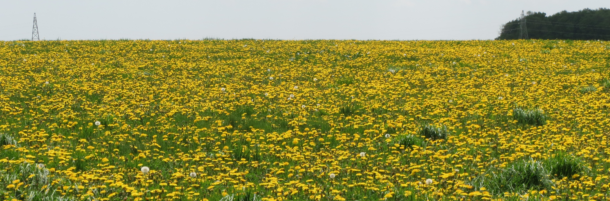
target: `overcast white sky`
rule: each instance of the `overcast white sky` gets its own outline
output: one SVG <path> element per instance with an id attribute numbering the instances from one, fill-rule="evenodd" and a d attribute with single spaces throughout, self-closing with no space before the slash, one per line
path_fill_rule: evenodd
<path id="1" fill-rule="evenodd" d="M 212 38 L 235 39 L 247 38 L 266 39 L 331 39 L 422 40 L 455 40 L 492 39 L 497 37 L 502 24 L 519 17 L 521 10 L 546 12 L 549 16 L 563 10 L 576 11 L 586 8 L 596 9 L 610 6 L 609 0 L 199 0 L 174 0 L 170 1 L 148 0 L 11 0 L 1 0 L 0 5 L 0 40 L 31 39 L 33 13 L 37 13 L 40 38 L 48 40 L 115 39 L 195 39 Z"/>

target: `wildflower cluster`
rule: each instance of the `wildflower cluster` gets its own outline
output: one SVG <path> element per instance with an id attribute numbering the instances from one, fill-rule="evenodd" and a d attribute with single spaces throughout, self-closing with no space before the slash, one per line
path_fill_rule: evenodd
<path id="1" fill-rule="evenodd" d="M 606 41 L 385 41 L 323 40 L 289 41 L 259 40 L 184 40 L 162 41 L 101 40 L 93 41 L 0 41 L 0 200 L 340 200 L 458 200 L 516 199 L 609 200 L 610 166 L 609 151 L 610 111 L 610 69 L 605 58 L 609 54 Z"/>

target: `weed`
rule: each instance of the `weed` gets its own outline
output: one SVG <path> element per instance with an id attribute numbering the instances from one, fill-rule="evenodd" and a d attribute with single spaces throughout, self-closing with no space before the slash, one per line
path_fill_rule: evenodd
<path id="1" fill-rule="evenodd" d="M 570 177 L 576 174 L 580 174 L 582 172 L 586 169 L 582 160 L 572 155 L 569 155 L 564 152 L 559 152 L 549 158 L 545 161 L 545 165 L 547 166 L 550 171 L 551 175 L 552 175 L 560 179 L 564 177 Z"/>
<path id="2" fill-rule="evenodd" d="M 405 147 L 406 148 L 411 148 L 415 145 L 421 147 L 425 145 L 425 140 L 413 135 L 401 135 L 393 139 L 393 144 L 398 144 Z"/>
<path id="3" fill-rule="evenodd" d="M 513 116 L 514 120 L 517 120 L 519 124 L 527 124 L 537 126 L 541 126 L 546 124 L 547 117 L 545 115 L 543 110 L 538 108 L 534 109 L 515 108 L 513 111 Z"/>
<path id="4" fill-rule="evenodd" d="M 582 93 L 591 93 L 597 91 L 597 88 L 594 86 L 587 86 L 580 89 L 581 94 Z"/>
<path id="5" fill-rule="evenodd" d="M 546 189 L 550 189 L 553 183 L 548 176 L 549 172 L 544 167 L 542 162 L 534 160 L 530 158 L 531 159 L 522 159 L 512 163 L 503 169 L 491 169 L 474 179 L 472 184 L 478 188 L 485 187 L 491 194 L 500 195 L 506 192 L 517 193 L 522 194 L 527 192 L 531 189 L 539 190 Z"/>
<path id="6" fill-rule="evenodd" d="M 442 139 L 447 139 L 447 138 L 449 134 L 447 127 L 445 126 L 436 127 L 432 125 L 426 124 L 419 129 L 418 134 L 425 137 L 425 138 L 433 140 Z"/>

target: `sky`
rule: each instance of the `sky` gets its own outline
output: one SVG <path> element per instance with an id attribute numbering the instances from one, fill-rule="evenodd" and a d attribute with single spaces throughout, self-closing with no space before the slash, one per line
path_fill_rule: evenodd
<path id="1" fill-rule="evenodd" d="M 293 40 L 322 39 L 393 40 L 491 40 L 497 37 L 503 24 L 519 17 L 522 11 L 545 12 L 548 16 L 564 10 L 575 11 L 587 8 L 596 9 L 610 6 L 609 0 L 197 0 L 103 0 L 1 0 L 0 5 L 0 41 L 26 39 L 31 39 L 34 12 L 37 16 L 40 39 L 49 40 L 145 39 L 161 40 L 186 39 L 198 40 L 206 38 L 237 39 L 245 38 Z"/>

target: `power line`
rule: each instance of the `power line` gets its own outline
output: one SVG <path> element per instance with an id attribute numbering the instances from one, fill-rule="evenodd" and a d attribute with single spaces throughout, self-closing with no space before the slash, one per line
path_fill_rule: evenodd
<path id="1" fill-rule="evenodd" d="M 40 40 L 39 37 L 39 33 L 37 23 L 36 13 L 34 13 L 33 25 L 32 34 L 32 41 L 35 41 L 35 39 L 39 41 Z"/>

